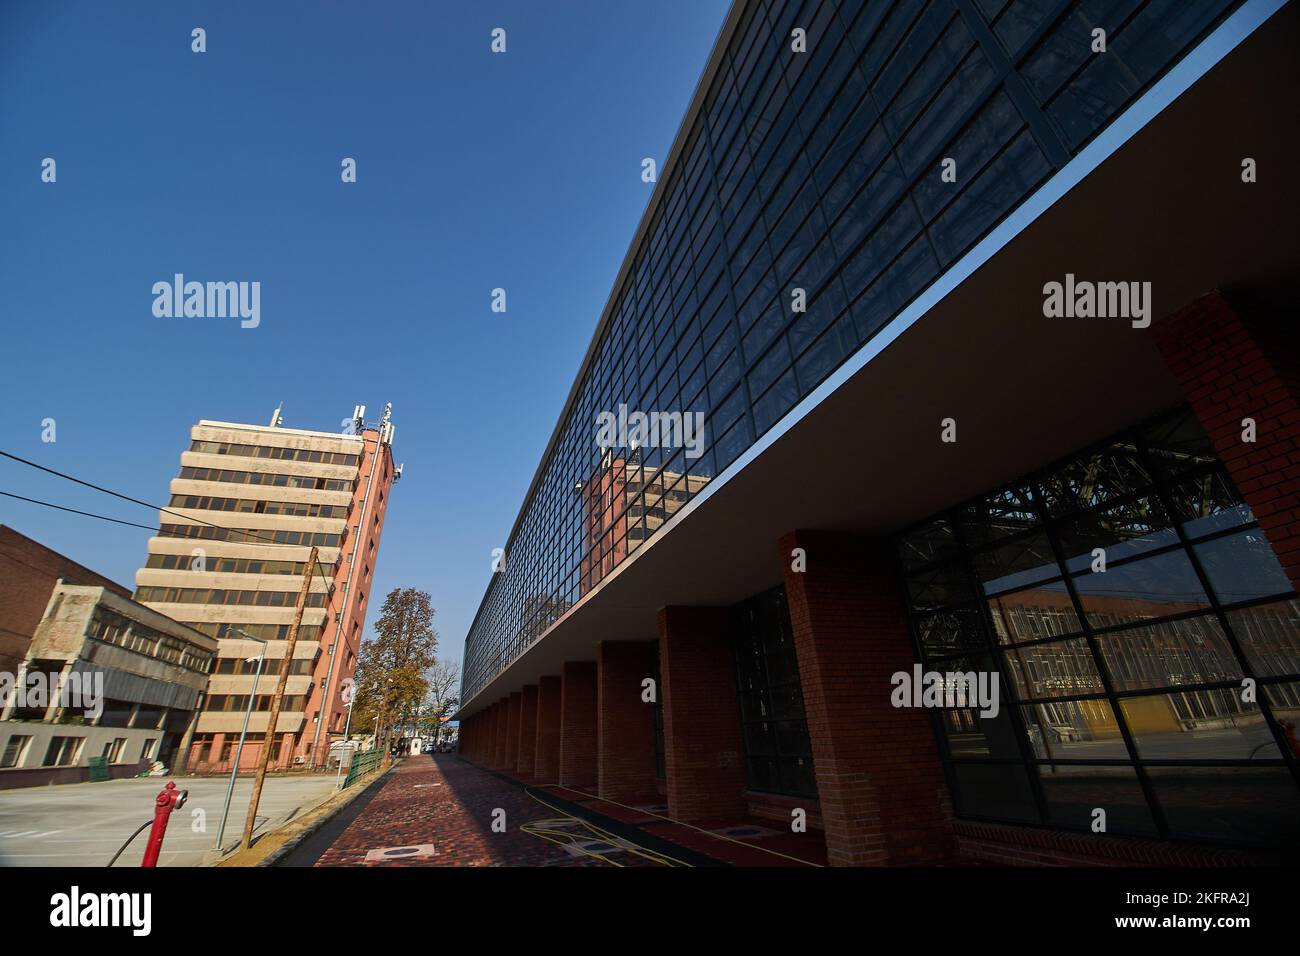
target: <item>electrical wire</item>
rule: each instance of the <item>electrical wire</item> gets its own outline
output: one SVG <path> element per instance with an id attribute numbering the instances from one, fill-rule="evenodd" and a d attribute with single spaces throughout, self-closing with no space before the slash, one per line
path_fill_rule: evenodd
<path id="1" fill-rule="evenodd" d="M 41 500 L 35 499 L 4 491 L 0 491 L 0 495 L 19 500 L 78 515 L 89 517 L 151 531 L 157 532 L 161 529 L 93 513 L 78 510 Z"/>
<path id="2" fill-rule="evenodd" d="M 205 519 L 182 514 L 93 483 L 5 451 L 0 449 L 0 456 L 80 485 L 140 506 L 189 521 L 228 531 L 229 527 L 210 522 Z M 160 532 L 160 528 L 151 528 L 94 514 L 31 499 L 22 499 L 61 510 Z M 242 534 L 259 539 L 260 543 L 286 547 L 301 547 L 267 539 L 248 528 Z M 332 596 L 333 582 L 325 576 L 322 562 L 318 560 L 315 564 L 328 595 Z M 21 498 L 22 496 L 5 493 L 8 497 Z"/>

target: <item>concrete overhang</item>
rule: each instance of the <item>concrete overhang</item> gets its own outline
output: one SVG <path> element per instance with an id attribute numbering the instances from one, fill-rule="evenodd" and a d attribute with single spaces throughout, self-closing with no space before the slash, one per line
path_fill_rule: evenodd
<path id="1" fill-rule="evenodd" d="M 573 661 L 594 660 L 600 640 L 655 640 L 658 608 L 668 605 L 729 605 L 781 582 L 784 556 L 777 551 L 778 538 L 797 527 L 887 535 L 1181 402 L 1183 393 L 1155 350 L 1150 334 L 1122 319 L 1050 319 L 1043 316 L 1043 285 L 1072 273 L 1081 280 L 1151 282 L 1155 317 L 1170 313 L 1212 289 L 1244 289 L 1294 310 L 1295 297 L 1287 293 L 1300 274 L 1300 245 L 1295 239 L 1300 190 L 1292 169 L 1300 149 L 1293 93 L 1300 85 L 1300 11 L 1294 3 L 1282 8 L 1108 156 L 1105 133 L 1078 158 L 1091 169 L 1060 198 L 1033 197 L 986 241 L 983 264 L 934 303 L 919 299 L 909 326 L 907 311 L 804 402 L 461 708 L 464 718 Z M 1154 112 L 1179 79 L 1172 73 L 1114 123 L 1116 136 L 1141 108 Z M 940 421 L 957 420 L 957 443 L 940 443 Z M 1242 160 L 1256 160 L 1259 182 L 1242 183 Z M 1035 202 L 1050 204 L 1029 221 Z"/>

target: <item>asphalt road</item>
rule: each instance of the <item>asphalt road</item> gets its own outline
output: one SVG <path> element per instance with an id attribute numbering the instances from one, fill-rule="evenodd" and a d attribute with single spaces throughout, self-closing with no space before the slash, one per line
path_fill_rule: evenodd
<path id="1" fill-rule="evenodd" d="M 0 791 L 0 866 L 105 866 L 134 830 L 153 816 L 154 799 L 170 777 L 162 777 L 15 789 Z M 172 814 L 159 862 L 159 866 L 198 866 L 215 843 L 229 778 L 193 777 L 175 779 L 178 787 L 190 790 L 186 806 Z M 334 774 L 315 776 L 268 777 L 261 797 L 256 834 L 302 815 L 336 791 Z M 237 781 L 222 844 L 228 848 L 239 841 L 252 789 L 252 777 L 242 777 Z M 148 828 L 135 838 L 115 866 L 138 866 L 148 838 Z"/>

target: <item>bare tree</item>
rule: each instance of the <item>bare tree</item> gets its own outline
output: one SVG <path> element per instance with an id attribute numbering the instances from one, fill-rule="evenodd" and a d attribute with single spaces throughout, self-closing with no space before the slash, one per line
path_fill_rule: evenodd
<path id="1" fill-rule="evenodd" d="M 422 712 L 429 724 L 435 741 L 441 741 L 446 721 L 442 719 L 451 715 L 459 704 L 458 694 L 460 677 L 458 666 L 455 661 L 439 660 L 424 675 L 427 688 L 422 708 Z"/>

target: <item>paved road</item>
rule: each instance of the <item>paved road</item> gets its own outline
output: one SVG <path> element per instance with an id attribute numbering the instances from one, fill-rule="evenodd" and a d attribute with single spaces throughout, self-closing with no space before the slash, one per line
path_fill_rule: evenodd
<path id="1" fill-rule="evenodd" d="M 153 816 L 154 799 L 169 778 L 191 793 L 185 807 L 172 815 L 159 866 L 198 866 L 215 842 L 229 778 L 197 777 L 167 778 L 163 777 L 27 788 L 0 791 L 0 866 L 105 866 L 134 829 Z M 268 777 L 259 806 L 259 828 L 273 827 L 303 814 L 334 792 L 335 777 L 331 775 Z M 229 847 L 239 841 L 252 789 L 252 777 L 242 777 L 237 781 L 223 843 Z M 138 866 L 148 835 L 147 830 L 134 840 L 115 865 Z"/>

